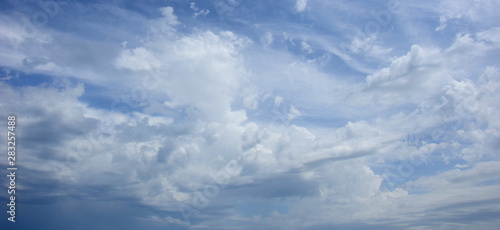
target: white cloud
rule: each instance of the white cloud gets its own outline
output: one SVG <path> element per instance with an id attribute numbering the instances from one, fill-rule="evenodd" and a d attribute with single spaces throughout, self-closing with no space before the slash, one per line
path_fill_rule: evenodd
<path id="1" fill-rule="evenodd" d="M 192 2 L 190 3 L 190 7 L 194 12 L 193 17 L 195 18 L 201 15 L 204 16 L 208 14 L 209 14 L 210 11 L 207 9 L 202 9 L 204 10 L 199 9 L 194 2 Z"/>
<path id="2" fill-rule="evenodd" d="M 381 45 L 376 44 L 376 36 L 371 36 L 364 39 L 360 37 L 357 36 L 351 40 L 351 43 L 349 48 L 352 53 L 358 54 L 362 53 L 362 54 L 370 57 L 382 59 L 386 57 L 392 50 L 391 48 L 386 48 L 379 46 Z"/>
<path id="3" fill-rule="evenodd" d="M 288 113 L 287 118 L 289 121 L 294 119 L 300 116 L 301 114 L 302 113 L 293 106 L 291 106 L 289 114 Z"/>
<path id="4" fill-rule="evenodd" d="M 303 41 L 301 43 L 302 49 L 308 53 L 312 53 L 313 51 L 312 47 L 307 43 Z"/>
<path id="5" fill-rule="evenodd" d="M 137 48 L 123 50 L 120 55 L 120 56 L 116 61 L 115 66 L 118 68 L 125 68 L 136 71 L 139 70 L 150 70 L 154 68 L 159 68 L 159 61 L 147 50 L 141 47 Z"/>
<path id="6" fill-rule="evenodd" d="M 271 32 L 267 32 L 262 36 L 261 41 L 262 43 L 267 46 L 271 45 L 273 42 L 273 34 Z"/>
<path id="7" fill-rule="evenodd" d="M 301 12 L 305 10 L 307 6 L 307 0 L 297 0 L 296 3 L 295 7 L 296 11 Z"/>
<path id="8" fill-rule="evenodd" d="M 160 10 L 162 14 L 164 17 L 164 22 L 165 22 L 169 25 L 176 25 L 180 24 L 178 20 L 177 21 L 177 17 L 174 13 L 174 11 L 172 7 L 162 7 L 164 8 L 160 8 Z"/>
<path id="9" fill-rule="evenodd" d="M 250 36 L 236 29 L 232 31 L 208 26 L 191 30 L 179 25 L 184 17 L 175 15 L 173 7 L 162 7 L 160 19 L 143 19 L 142 27 L 149 29 L 137 39 L 125 35 L 112 42 L 96 42 L 48 29 L 42 31 L 52 38 L 44 44 L 18 36 L 6 23 L 0 23 L 0 28 L 11 32 L 2 37 L 2 48 L 20 57 L 4 64 L 58 77 L 69 75 L 71 80 L 29 87 L 8 85 L 10 78 L 0 82 L 1 116 L 11 111 L 19 115 L 19 130 L 25 149 L 32 152 L 23 159 L 24 167 L 46 173 L 66 189 L 47 192 L 47 196 L 76 196 L 82 199 L 120 200 L 125 198 L 156 211 L 147 218 L 157 223 L 183 225 L 178 205 L 195 206 L 208 185 L 214 185 L 213 175 L 225 174 L 226 182 L 194 219 L 192 228 L 211 228 L 239 226 L 243 223 L 264 228 L 283 227 L 292 229 L 347 226 L 353 223 L 380 224 L 384 227 L 417 228 L 423 222 L 433 227 L 487 211 L 498 213 L 497 161 L 483 162 L 491 159 L 496 160 L 500 139 L 497 99 L 499 95 L 498 68 L 495 56 L 499 46 L 498 29 L 492 28 L 474 33 L 459 33 L 447 48 L 418 44 L 393 52 L 396 56 L 387 63 L 381 58 L 363 59 L 367 57 L 385 56 L 393 51 L 377 40 L 385 36 L 360 39 L 349 29 L 341 41 L 351 42 L 350 50 L 340 50 L 335 37 L 312 33 L 299 26 L 281 31 L 265 25 Z M 127 113 L 92 107 L 97 100 L 83 103 L 84 97 L 90 95 L 93 87 L 103 87 L 103 99 L 115 98 L 116 93 L 134 104 Z M 392 189 L 385 168 L 401 175 L 399 161 L 409 163 L 414 169 Z M 305 59 L 302 52 L 332 57 L 322 64 Z M 314 2 L 296 1 L 296 11 L 308 10 Z M 254 202 L 266 203 L 265 211 L 247 207 Z M 283 44 L 274 43 L 276 34 L 288 33 Z M 19 49 L 9 48 L 5 41 L 15 41 Z M 203 12 L 193 3 L 188 6 L 196 12 Z M 154 87 L 146 87 L 147 80 L 155 80 Z M 338 7 L 356 8 L 340 2 Z M 230 161 L 234 163 L 232 170 L 227 169 Z M 349 68 L 344 73 L 335 68 Z M 489 227 L 489 223 L 479 222 L 481 226 Z M 83 83 L 71 84 L 76 78 Z M 124 39 L 131 42 L 120 46 Z M 434 169 L 433 164 L 444 165 Z"/>
<path id="10" fill-rule="evenodd" d="M 437 6 L 433 6 L 440 14 L 439 19 L 440 25 L 434 30 L 439 31 L 445 29 L 448 25 L 450 21 L 460 19 L 464 19 L 472 22 L 489 24 L 496 20 L 500 19 L 493 9 L 499 7 L 498 2 L 489 0 L 479 0 L 477 1 L 444 1 L 440 2 Z"/>

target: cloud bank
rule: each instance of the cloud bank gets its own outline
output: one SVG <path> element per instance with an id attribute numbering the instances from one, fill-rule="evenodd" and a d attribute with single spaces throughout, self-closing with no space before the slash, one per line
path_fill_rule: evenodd
<path id="1" fill-rule="evenodd" d="M 3 218 L 1 224 L 13 229 L 138 229 L 417 229 L 491 229 L 499 224 L 500 123 L 496 117 L 500 110 L 497 100 L 500 96 L 498 56 L 500 46 L 498 16 L 491 11 L 497 4 L 490 1 L 462 1 L 431 3 L 382 2 L 258 1 L 217 0 L 208 2 L 183 1 L 139 3 L 129 1 L 84 3 L 51 1 L 6 3 L 0 15 L 0 67 L 0 116 L 17 115 L 19 142 L 19 220 L 13 225 Z"/>

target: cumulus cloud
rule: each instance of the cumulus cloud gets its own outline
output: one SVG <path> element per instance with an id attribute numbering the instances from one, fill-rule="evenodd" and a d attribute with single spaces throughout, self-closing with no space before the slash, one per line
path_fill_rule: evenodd
<path id="1" fill-rule="evenodd" d="M 493 22 L 491 20 L 499 19 L 492 9 L 498 7 L 498 3 L 494 1 L 487 1 L 474 1 L 476 2 L 464 1 L 455 2 L 449 1 L 442 1 L 436 9 L 440 13 L 439 20 L 439 26 L 435 28 L 436 31 L 440 31 L 446 28 L 451 21 L 456 21 L 461 24 L 465 21 L 472 21 L 478 23 L 482 23 L 489 24 Z"/>
<path id="2" fill-rule="evenodd" d="M 18 133 L 24 154 L 21 162 L 25 175 L 22 187 L 27 206 L 46 202 L 54 210 L 75 210 L 81 208 L 100 214 L 110 209 L 109 217 L 132 216 L 124 210 L 131 207 L 139 213 L 124 229 L 147 225 L 152 229 L 237 228 L 243 226 L 261 229 L 361 229 L 377 227 L 387 229 L 431 227 L 447 229 L 455 223 L 465 228 L 474 224 L 486 228 L 497 226 L 498 202 L 498 151 L 500 137 L 497 100 L 499 92 L 497 55 L 499 44 L 497 27 L 454 33 L 435 46 L 424 42 L 405 43 L 405 29 L 382 27 L 378 36 L 362 38 L 358 32 L 373 18 L 359 7 L 342 1 L 337 3 L 296 2 L 295 11 L 318 10 L 319 14 L 293 20 L 294 11 L 279 1 L 276 9 L 236 1 L 217 1 L 213 8 L 225 7 L 224 21 L 212 17 L 201 3 L 145 6 L 139 10 L 110 5 L 67 3 L 80 15 L 92 9 L 101 9 L 111 13 L 110 18 L 139 23 L 129 27 L 90 18 L 85 24 L 93 34 L 64 30 L 64 22 L 39 29 L 40 36 L 28 37 L 21 34 L 22 24 L 2 14 L 0 24 L 0 49 L 13 58 L 0 60 L 4 73 L 0 79 L 0 116 L 16 114 L 19 120 Z M 434 25 L 448 25 L 451 19 L 438 21 L 446 5 L 436 11 L 406 3 L 401 9 L 423 11 L 435 15 Z M 346 12 L 364 16 L 353 29 Z M 269 25 L 264 18 L 252 14 L 253 10 L 278 21 L 279 26 Z M 324 30 L 332 20 L 338 22 L 333 31 Z M 395 12 L 391 24 L 404 23 Z M 340 14 L 320 14 L 324 9 L 333 9 Z M 476 23 L 478 16 L 467 16 L 462 19 Z M 277 8 L 293 12 L 274 13 Z M 346 20 L 334 20 L 342 13 Z M 192 25 L 203 19 L 206 24 Z M 116 33 L 101 32 L 113 29 Z"/>

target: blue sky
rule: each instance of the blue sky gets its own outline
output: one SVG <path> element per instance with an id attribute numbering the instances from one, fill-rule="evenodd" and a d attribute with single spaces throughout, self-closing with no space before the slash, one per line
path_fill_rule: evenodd
<path id="1" fill-rule="evenodd" d="M 0 116 L 17 115 L 19 183 L 16 223 L 9 223 L 5 212 L 0 224 L 7 229 L 390 229 L 493 229 L 500 224 L 500 129 L 498 100 L 500 96 L 500 29 L 499 2 L 487 0 L 398 1 L 234 0 L 195 1 L 172 0 L 117 1 L 1 1 L 0 7 Z M 0 194 L 3 204 L 8 200 L 7 191 Z M 2 160 L 0 166 L 6 170 L 6 161 Z"/>

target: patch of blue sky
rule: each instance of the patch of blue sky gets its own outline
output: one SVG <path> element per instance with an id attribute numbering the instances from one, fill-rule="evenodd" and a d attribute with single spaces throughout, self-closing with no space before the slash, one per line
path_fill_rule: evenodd
<path id="1" fill-rule="evenodd" d="M 317 116 L 313 116 L 303 115 L 293 120 L 291 123 L 298 126 L 307 126 L 313 128 L 317 127 L 318 128 L 339 128 L 344 126 L 352 119 L 340 118 L 332 118 Z"/>
<path id="2" fill-rule="evenodd" d="M 246 199 L 240 202 L 234 207 L 234 211 L 245 216 L 258 216 L 265 217 L 274 212 L 277 212 L 281 214 L 287 214 L 289 208 L 287 204 L 278 198 L 272 199 Z"/>
<path id="3" fill-rule="evenodd" d="M 57 78 L 49 75 L 34 73 L 32 74 L 20 71 L 14 71 L 7 74 L 9 75 L 2 76 L 3 80 L 1 81 L 14 87 L 18 87 L 37 86 L 47 87 L 53 85 L 54 82 L 60 82 L 60 79 Z"/>
<path id="4" fill-rule="evenodd" d="M 78 99 L 92 108 L 108 110 L 114 110 L 115 103 L 121 99 L 116 94 L 113 98 L 109 93 L 108 88 L 102 86 L 90 84 L 85 84 L 84 87 L 85 91 L 83 95 Z M 130 105 L 129 107 L 133 108 L 138 107 Z M 140 111 L 138 108 L 136 111 Z"/>

